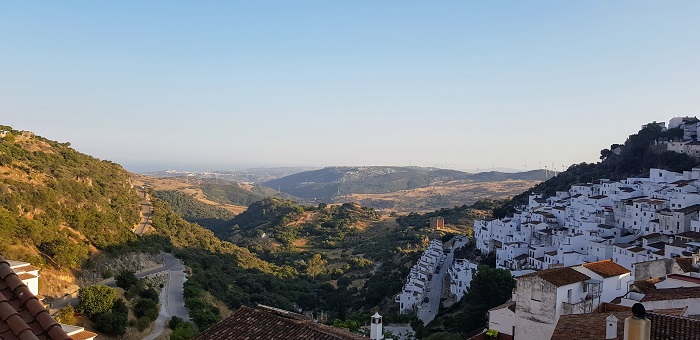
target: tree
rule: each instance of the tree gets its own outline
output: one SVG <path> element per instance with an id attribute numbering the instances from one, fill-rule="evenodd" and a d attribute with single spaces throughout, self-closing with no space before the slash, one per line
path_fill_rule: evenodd
<path id="1" fill-rule="evenodd" d="M 122 269 L 115 277 L 116 285 L 121 288 L 126 290 L 130 288 L 132 285 L 136 285 L 138 281 L 133 271 L 123 270 Z"/>
<path id="2" fill-rule="evenodd" d="M 327 261 L 323 259 L 320 254 L 315 254 L 308 262 L 306 270 L 307 275 L 311 276 L 313 279 L 324 271 L 327 264 Z"/>
<path id="3" fill-rule="evenodd" d="M 75 311 L 73 306 L 69 304 L 59 310 L 55 318 L 57 322 L 64 324 L 72 325 L 76 325 L 77 321 L 75 315 Z"/>
<path id="4" fill-rule="evenodd" d="M 95 318 L 96 327 L 98 331 L 106 335 L 125 335 L 128 318 L 128 308 L 123 299 L 117 299 L 114 303 L 110 311 L 97 315 Z"/>
<path id="5" fill-rule="evenodd" d="M 486 316 L 489 309 L 504 303 L 508 301 L 512 295 L 512 291 L 515 287 L 516 283 L 509 271 L 502 269 L 496 269 L 485 265 L 481 265 L 472 280 L 466 296 L 464 297 L 465 301 L 463 313 L 465 319 L 461 326 L 466 333 L 485 325 L 488 321 Z"/>
<path id="6" fill-rule="evenodd" d="M 198 334 L 193 324 L 188 322 L 182 322 L 177 326 L 171 334 L 170 337 L 171 340 L 189 340 L 194 338 Z"/>
<path id="7" fill-rule="evenodd" d="M 147 317 L 151 322 L 157 319 L 159 312 L 157 304 L 155 301 L 148 299 L 142 299 L 144 298 L 138 300 L 134 306 L 134 314 L 138 317 Z"/>
<path id="8" fill-rule="evenodd" d="M 79 310 L 90 318 L 96 315 L 104 313 L 110 310 L 114 304 L 117 296 L 117 293 L 115 289 L 104 285 L 91 285 L 93 286 L 80 287 L 78 299 L 79 299 L 78 310 Z"/>

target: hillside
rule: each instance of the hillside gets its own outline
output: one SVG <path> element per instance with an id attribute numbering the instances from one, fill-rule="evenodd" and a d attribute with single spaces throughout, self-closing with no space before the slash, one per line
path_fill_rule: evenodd
<path id="1" fill-rule="evenodd" d="M 79 268 L 88 255 L 113 245 L 128 242 L 135 238 L 131 230 L 139 220 L 139 199 L 129 180 L 129 174 L 119 165 L 83 154 L 70 148 L 70 143 L 60 143 L 37 136 L 30 132 L 13 130 L 5 126 L 0 126 L 2 132 L 0 140 L 0 251 L 5 258 L 28 261 L 38 265 L 45 263 L 61 268 Z"/>
<path id="2" fill-rule="evenodd" d="M 324 169 L 302 172 L 263 183 L 272 188 L 277 188 L 283 192 L 303 199 L 324 202 L 331 202 L 338 195 L 365 194 L 380 194 L 427 187 L 452 181 L 485 182 L 511 180 L 544 180 L 544 174 L 539 171 L 533 171 L 518 173 L 510 173 L 490 172 L 474 174 L 452 170 L 432 168 L 383 166 L 371 166 L 367 167 L 328 167 Z"/>
<path id="3" fill-rule="evenodd" d="M 601 150 L 601 161 L 597 163 L 583 163 L 572 165 L 565 171 L 512 198 L 509 202 L 494 210 L 494 217 L 503 217 L 514 212 L 516 207 L 526 203 L 529 195 L 533 193 L 543 193 L 549 196 L 555 195 L 556 191 L 564 191 L 569 189 L 572 184 L 590 182 L 597 179 L 604 179 L 619 180 L 624 178 L 640 176 L 648 176 L 649 168 L 658 168 L 678 172 L 690 170 L 699 164 L 698 160 L 687 155 L 658 148 L 653 143 L 658 140 L 677 138 L 684 135 L 680 129 L 663 130 L 657 123 L 645 124 L 638 133 L 629 136 L 623 145 L 613 144 L 610 149 Z M 618 154 L 610 151 L 614 149 L 622 150 Z"/>

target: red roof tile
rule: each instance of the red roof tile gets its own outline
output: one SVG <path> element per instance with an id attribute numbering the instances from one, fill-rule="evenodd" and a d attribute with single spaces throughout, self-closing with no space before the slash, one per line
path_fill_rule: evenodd
<path id="1" fill-rule="evenodd" d="M 243 306 L 233 313 L 227 318 L 214 325 L 199 335 L 197 339 L 206 340 L 229 339 L 233 340 L 240 339 L 264 339 L 287 340 L 306 339 L 329 340 L 353 340 L 366 339 L 365 337 L 340 329 L 314 322 L 302 315 L 261 306 L 254 308 Z"/>
<path id="2" fill-rule="evenodd" d="M 8 262 L 0 255 L 0 339 L 49 339 L 54 340 L 61 339 L 70 339 L 68 335 L 62 330 L 60 325 L 52 318 L 36 297 L 15 273 L 11 270 Z"/>
<path id="3" fill-rule="evenodd" d="M 698 268 L 693 267 L 692 263 L 693 259 L 690 257 L 678 257 L 680 258 L 675 258 L 675 261 L 684 272 L 698 272 Z"/>
<path id="4" fill-rule="evenodd" d="M 605 278 L 610 277 L 631 273 L 631 271 L 624 267 L 614 262 L 610 259 L 603 260 L 584 264 L 582 266 L 600 275 Z"/>
<path id="5" fill-rule="evenodd" d="M 558 287 L 562 286 L 591 279 L 589 276 L 579 272 L 575 270 L 570 267 L 561 267 L 538 271 L 521 276 L 515 279 L 524 278 L 536 276 L 542 278 L 542 279 L 551 283 Z"/>
<path id="6" fill-rule="evenodd" d="M 695 299 L 700 299 L 700 287 L 681 287 L 677 288 L 672 288 L 658 289 L 646 292 L 644 297 L 639 302 L 653 301 L 672 300 Z"/>
<path id="7" fill-rule="evenodd" d="M 568 340 L 572 339 L 581 340 L 594 340 L 605 339 L 605 320 L 610 314 L 614 314 L 618 318 L 617 329 L 617 339 L 623 339 L 624 333 L 624 319 L 632 315 L 632 311 L 625 311 L 621 312 L 565 315 L 561 315 L 551 339 L 554 340 Z M 647 317 L 651 322 L 651 340 L 700 340 L 700 320 L 693 319 L 651 312 L 647 312 Z"/>

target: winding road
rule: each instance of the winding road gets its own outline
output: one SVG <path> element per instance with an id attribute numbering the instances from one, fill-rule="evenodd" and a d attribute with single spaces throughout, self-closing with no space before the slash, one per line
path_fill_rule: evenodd
<path id="1" fill-rule="evenodd" d="M 155 339 L 162 334 L 169 320 L 173 316 L 177 316 L 187 321 L 191 320 L 184 304 L 184 284 L 186 277 L 182 263 L 174 256 L 168 253 L 162 253 L 164 265 L 162 270 L 150 274 L 152 275 L 164 271 L 168 271 L 168 278 L 160 295 L 161 306 L 159 315 L 155 322 L 153 330 L 144 340 L 151 340 Z"/>
<path id="2" fill-rule="evenodd" d="M 143 270 L 136 273 L 136 278 L 142 278 L 167 272 L 168 276 L 163 288 L 159 297 L 160 305 L 159 315 L 155 322 L 152 332 L 143 339 L 147 340 L 151 340 L 155 339 L 162 334 L 169 320 L 173 316 L 177 316 L 187 321 L 191 320 L 184 304 L 184 283 L 186 280 L 185 269 L 182 263 L 173 254 L 167 253 L 161 253 L 163 264 L 162 266 Z M 136 187 L 141 199 L 141 221 L 134 231 L 135 234 L 140 235 L 144 234 L 151 222 L 153 209 L 146 191 L 141 187 Z M 114 278 L 109 282 L 103 283 L 114 285 Z"/>

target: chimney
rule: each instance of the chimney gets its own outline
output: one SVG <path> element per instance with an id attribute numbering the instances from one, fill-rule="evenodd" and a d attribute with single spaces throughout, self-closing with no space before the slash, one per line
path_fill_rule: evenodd
<path id="1" fill-rule="evenodd" d="M 646 314 L 645 307 L 640 303 L 635 303 L 632 308 L 633 316 L 625 319 L 624 330 L 624 340 L 650 340 L 651 328 L 651 321 L 646 318 Z"/>
<path id="2" fill-rule="evenodd" d="M 618 318 L 613 314 L 611 314 L 605 319 L 606 323 L 606 338 L 604 339 L 615 339 L 617 338 Z"/>
<path id="3" fill-rule="evenodd" d="M 379 312 L 375 312 L 375 314 L 371 317 L 370 334 L 370 339 L 373 340 L 381 340 L 385 338 L 383 338 L 382 323 L 382 316 L 377 313 Z"/>

